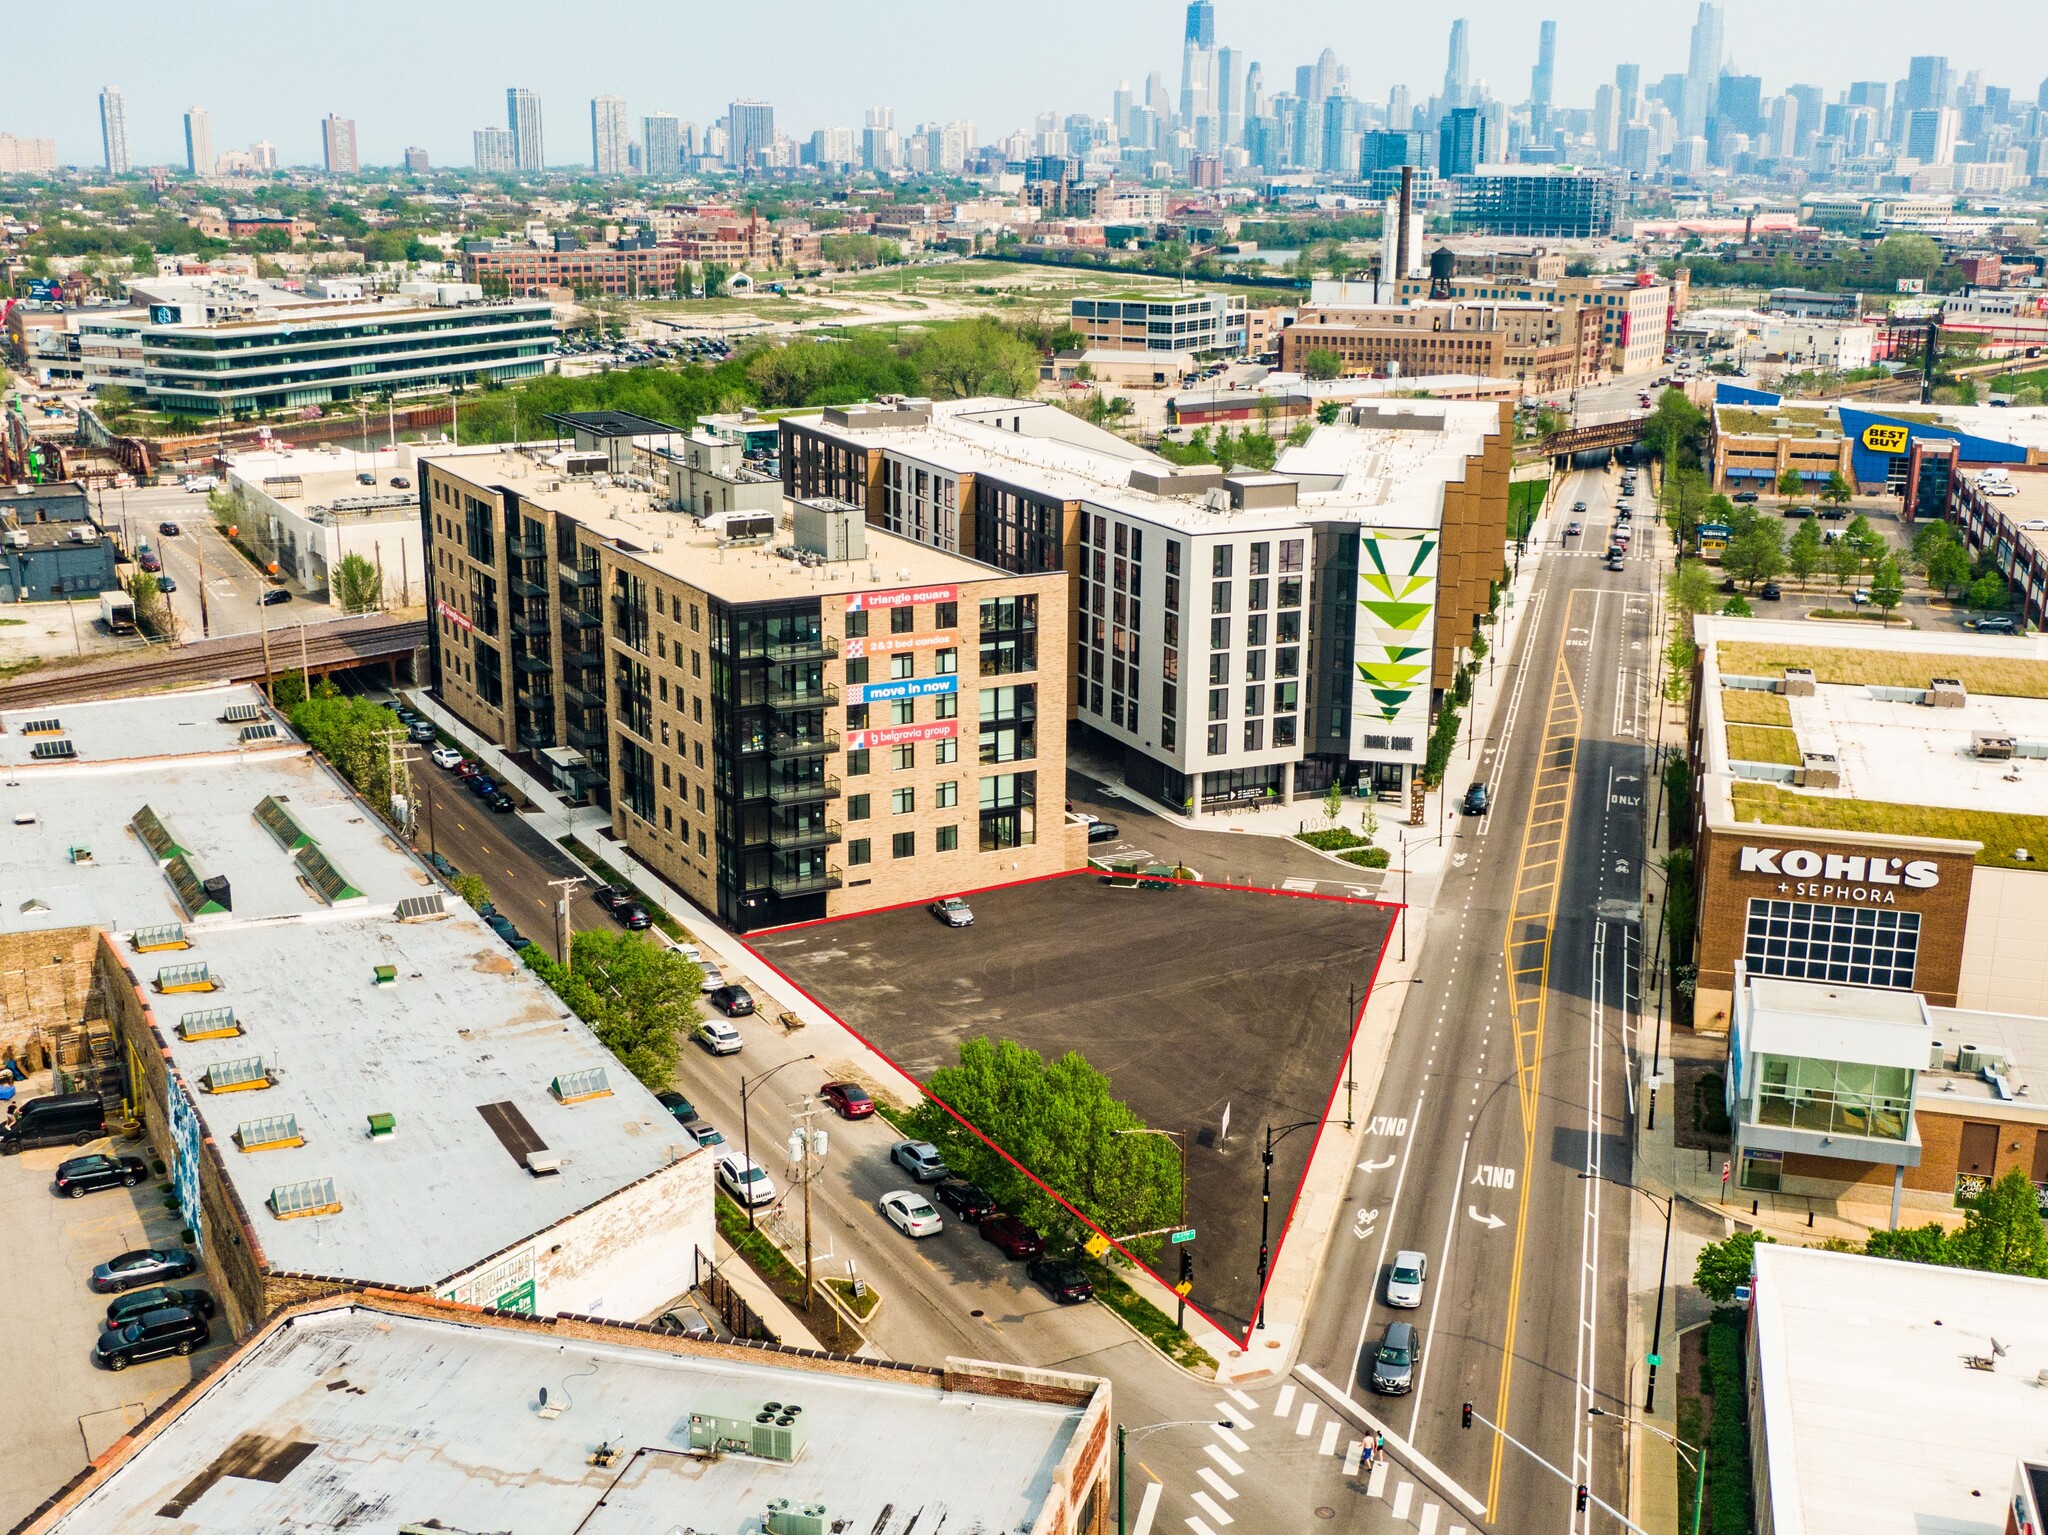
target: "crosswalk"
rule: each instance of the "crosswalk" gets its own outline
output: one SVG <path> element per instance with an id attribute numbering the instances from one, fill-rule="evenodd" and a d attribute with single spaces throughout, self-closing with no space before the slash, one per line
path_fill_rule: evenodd
<path id="1" fill-rule="evenodd" d="M 1150 1535 L 1170 1490 L 1196 1510 L 1180 1517 L 1192 1535 L 1220 1535 L 1238 1522 L 1229 1507 L 1242 1496 L 1239 1481 L 1265 1456 L 1286 1454 L 1291 1465 L 1309 1448 L 1318 1459 L 1337 1459 L 1343 1477 L 1367 1499 L 1381 1503 L 1396 1522 L 1412 1521 L 1419 1535 L 1470 1535 L 1464 1525 L 1446 1522 L 1446 1509 L 1384 1453 L 1368 1456 L 1365 1438 L 1319 1400 L 1290 1382 L 1280 1386 L 1267 1405 L 1242 1390 L 1230 1389 L 1213 1405 L 1217 1420 L 1211 1427 L 1212 1440 L 1202 1448 L 1206 1463 L 1195 1466 L 1194 1485 L 1170 1489 L 1157 1479 L 1146 1484 L 1132 1526 L 1132 1535 Z"/>

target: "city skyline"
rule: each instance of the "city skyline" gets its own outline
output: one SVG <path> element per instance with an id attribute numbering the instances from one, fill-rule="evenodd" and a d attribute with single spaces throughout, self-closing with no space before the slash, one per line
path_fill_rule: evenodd
<path id="1" fill-rule="evenodd" d="M 585 122 L 594 98 L 623 97 L 628 123 L 663 113 L 703 127 L 743 96 L 775 105 L 778 129 L 802 140 L 815 129 L 859 125 L 870 107 L 893 106 L 898 127 L 971 118 L 989 139 L 1029 126 L 1039 112 L 1105 114 L 1117 86 L 1159 71 L 1172 91 L 1182 80 L 1185 0 L 1145 0 L 1104 14 L 1055 0 L 1048 24 L 1005 39 L 1002 71 L 973 68 L 987 33 L 971 27 L 943 37 L 905 17 L 800 3 L 810 49 L 769 53 L 736 17 L 632 19 L 645 44 L 625 53 L 610 44 L 631 9 L 603 1 L 580 14 L 581 27 L 551 43 L 541 71 L 527 42 L 541 25 L 539 8 L 511 0 L 509 24 L 470 40 L 452 77 L 449 58 L 395 55 L 373 76 L 327 17 L 313 16 L 287 34 L 250 24 L 241 50 L 200 50 L 154 8 L 113 0 L 121 35 L 145 42 L 160 65 L 143 77 L 113 58 L 88 63 L 85 77 L 37 77 L 17 82 L 2 131 L 55 137 L 59 163 L 91 167 L 104 161 L 97 91 L 106 84 L 122 88 L 133 166 L 184 164 L 183 114 L 194 99 L 212 99 L 215 146 L 274 140 L 284 164 L 320 163 L 320 122 L 327 112 L 359 123 L 362 163 L 395 166 L 407 145 L 425 146 L 438 166 L 471 164 L 475 131 L 506 121 L 506 87 L 517 82 Z M 1220 0 L 1214 12 L 1215 41 L 1280 89 L 1327 47 L 1350 70 L 1352 95 L 1381 103 L 1400 85 L 1419 103 L 1440 88 L 1453 22 L 1465 20 L 1471 84 L 1512 105 L 1529 99 L 1542 22 L 1558 23 L 1551 101 L 1559 108 L 1587 107 L 1618 66 L 1635 65 L 1645 80 L 1688 71 L 1695 6 L 1662 6 L 1649 15 L 1616 0 L 1576 0 L 1531 10 L 1495 0 L 1470 0 L 1398 24 L 1304 5 L 1279 11 Z M 2048 73 L 2048 43 L 2015 1 L 1971 8 L 1936 21 L 1904 0 L 1813 4 L 1786 15 L 1755 0 L 1728 0 L 1723 49 L 1728 68 L 1763 75 L 1767 93 L 1810 82 L 1833 95 L 1860 79 L 1903 81 L 1911 54 L 1948 54 L 1959 77 L 1972 70 L 2030 100 Z M 551 169 L 591 164 L 574 137 L 553 146 Z M 406 19 L 396 6 L 371 0 L 353 26 Z M 1077 27 L 1090 36 L 1089 66 L 1076 68 L 1068 42 Z M 1825 67 L 1781 70 L 1786 58 L 1825 58 Z"/>

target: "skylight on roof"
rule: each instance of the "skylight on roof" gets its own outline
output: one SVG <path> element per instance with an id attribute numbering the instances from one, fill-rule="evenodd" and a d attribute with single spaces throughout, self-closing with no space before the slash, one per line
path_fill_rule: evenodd
<path id="1" fill-rule="evenodd" d="M 316 844 L 309 842 L 296 853 L 295 861 L 300 871 L 321 897 L 330 905 L 365 899 L 363 892 L 350 884 L 340 871 Z"/>
<path id="2" fill-rule="evenodd" d="M 296 1182 L 274 1188 L 267 1202 L 275 1219 L 285 1219 L 338 1213 L 342 1208 L 332 1177 L 321 1177 Z"/>

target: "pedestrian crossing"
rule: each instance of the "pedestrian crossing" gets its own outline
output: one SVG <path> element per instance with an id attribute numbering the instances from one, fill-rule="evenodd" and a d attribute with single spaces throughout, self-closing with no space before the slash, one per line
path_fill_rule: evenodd
<path id="1" fill-rule="evenodd" d="M 1179 1514 L 1183 1526 L 1194 1535 L 1222 1535 L 1240 1523 L 1230 1507 L 1242 1497 L 1242 1479 L 1255 1470 L 1271 1475 L 1277 1465 L 1298 1472 L 1302 1455 L 1311 1453 L 1319 1460 L 1335 1460 L 1355 1494 L 1382 1505 L 1394 1521 L 1412 1522 L 1419 1535 L 1469 1535 L 1466 1525 L 1447 1522 L 1453 1516 L 1425 1488 L 1348 1422 L 1292 1383 L 1285 1383 L 1267 1403 L 1232 1387 L 1214 1405 L 1215 1418 L 1191 1487 L 1171 1488 L 1156 1479 L 1148 1483 L 1138 1505 L 1131 1535 L 1153 1535 L 1163 1503 L 1192 1505 L 1193 1511 Z"/>

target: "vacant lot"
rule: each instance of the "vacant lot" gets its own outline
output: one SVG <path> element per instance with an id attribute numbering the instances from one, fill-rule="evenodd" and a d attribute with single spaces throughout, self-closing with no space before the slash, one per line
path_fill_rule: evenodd
<path id="1" fill-rule="evenodd" d="M 1109 1076 L 1113 1089 L 1149 1126 L 1187 1133 L 1195 1303 L 1222 1325 L 1240 1331 L 1249 1324 L 1257 1290 L 1262 1132 L 1320 1117 L 1342 1079 L 1355 1014 L 1372 978 L 1394 911 L 1388 906 L 1191 886 L 1119 890 L 1083 874 L 973 896 L 976 926 L 950 930 L 917 907 L 758 936 L 755 950 L 919 1082 L 955 1060 L 959 1041 L 978 1036 L 1014 1039 L 1050 1058 L 1075 1049 Z M 1274 1154 L 1271 1240 L 1276 1253 L 1314 1137 L 1306 1129 L 1287 1139 Z"/>

